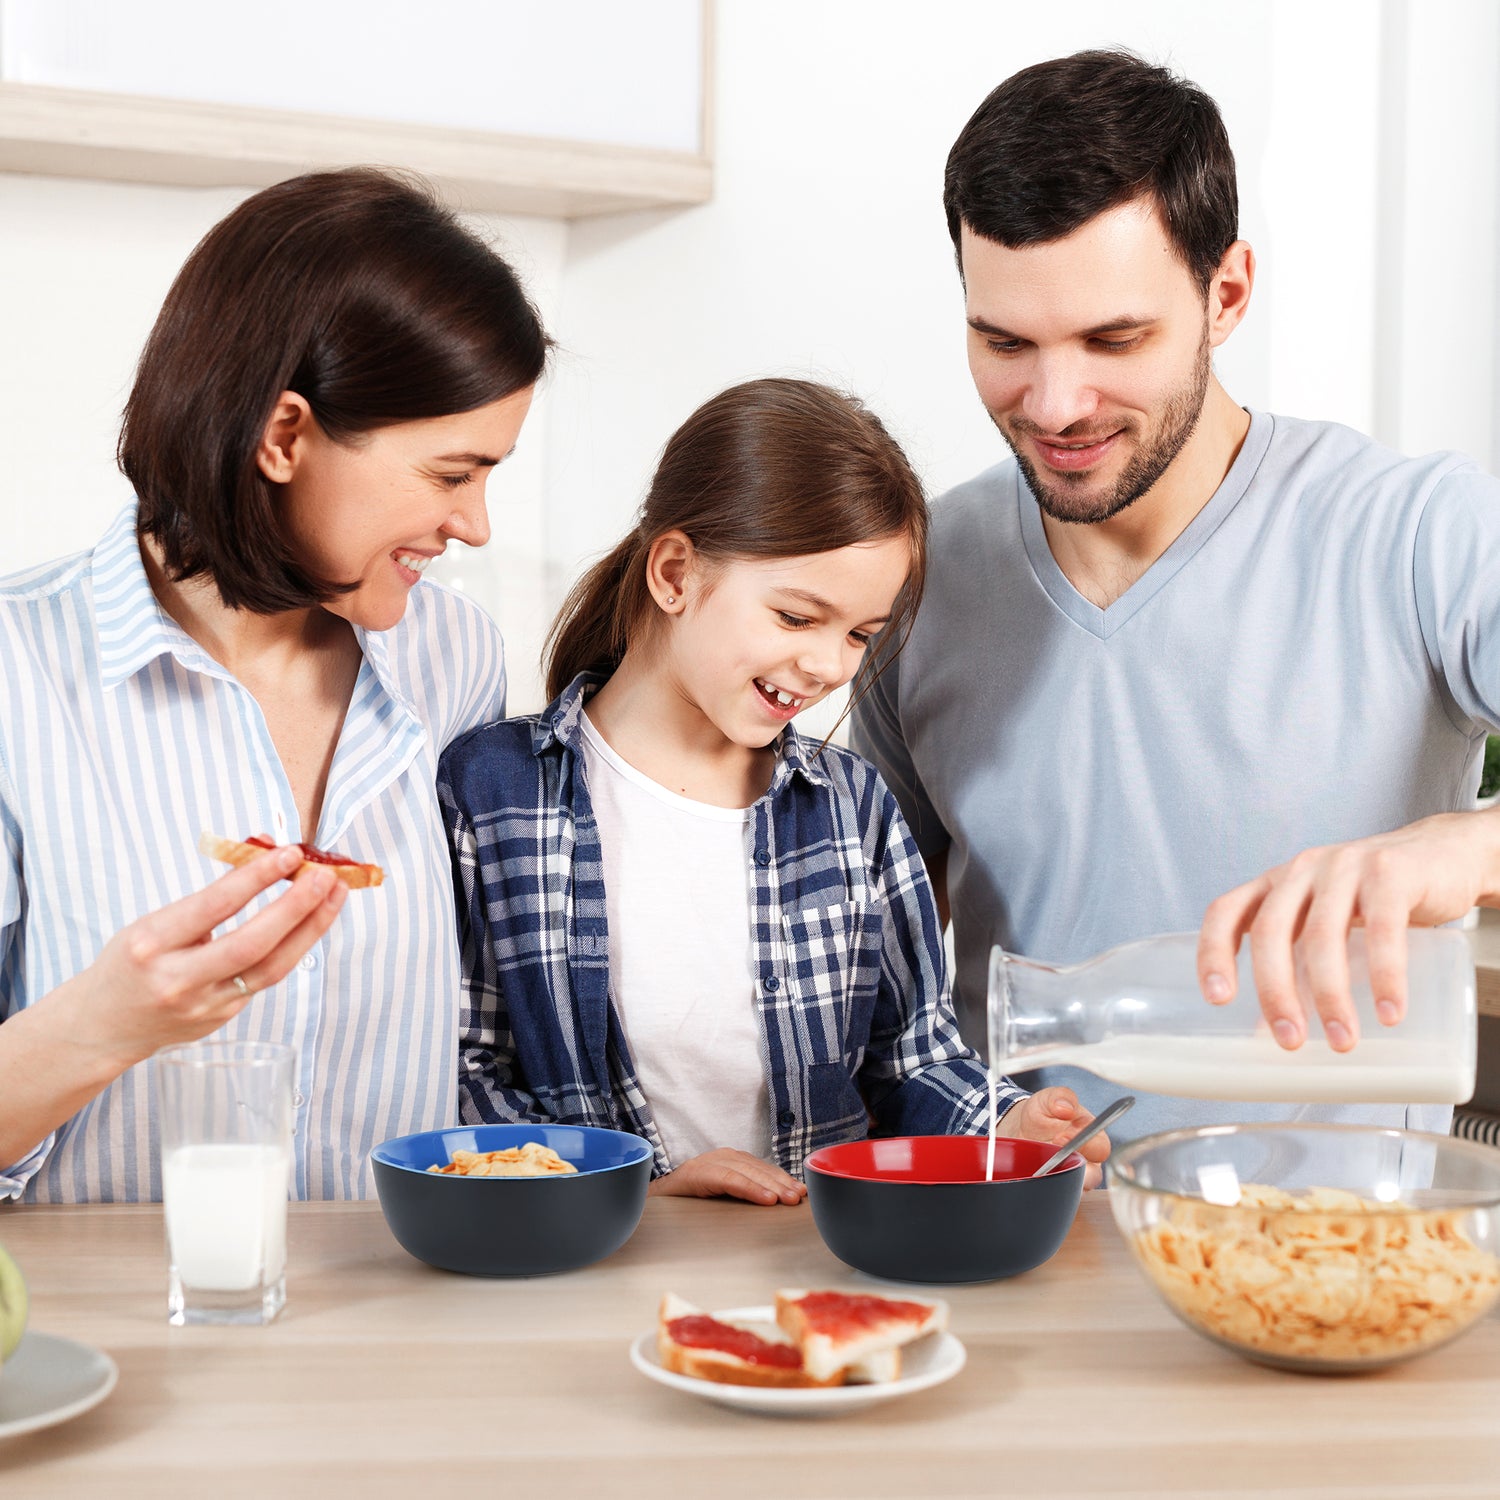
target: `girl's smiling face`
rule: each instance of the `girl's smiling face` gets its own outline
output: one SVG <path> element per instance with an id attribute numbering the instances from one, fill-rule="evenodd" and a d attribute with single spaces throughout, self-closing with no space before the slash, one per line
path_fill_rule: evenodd
<path id="1" fill-rule="evenodd" d="M 281 524 L 311 574 L 356 585 L 326 601 L 323 609 L 369 631 L 391 629 L 403 617 L 409 593 L 432 558 L 441 555 L 450 539 L 481 547 L 490 535 L 485 496 L 488 474 L 512 452 L 534 392 L 527 388 L 472 411 L 393 424 L 343 442 L 321 430 L 303 399 L 287 391 L 277 405 L 257 458 L 264 474 L 282 487 Z"/>
<path id="2" fill-rule="evenodd" d="M 765 748 L 794 717 L 852 679 L 863 662 L 869 642 L 889 618 L 912 563 L 911 541 L 903 534 L 800 557 L 706 562 L 682 533 L 670 533 L 653 547 L 652 587 L 659 606 L 670 616 L 661 635 L 659 660 L 674 693 L 709 721 L 730 742 L 751 749 Z M 661 553 L 664 546 L 676 549 L 676 563 Z"/>

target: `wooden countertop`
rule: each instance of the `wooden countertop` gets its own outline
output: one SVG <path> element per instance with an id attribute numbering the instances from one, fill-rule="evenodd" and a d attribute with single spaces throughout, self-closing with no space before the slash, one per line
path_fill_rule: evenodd
<path id="1" fill-rule="evenodd" d="M 390 1238 L 375 1204 L 292 1205 L 288 1310 L 265 1329 L 171 1329 L 166 1322 L 162 1219 L 159 1206 L 10 1207 L 0 1211 L 0 1238 L 21 1263 L 33 1291 L 33 1327 L 104 1347 L 120 1365 L 120 1385 L 102 1406 L 60 1427 L 0 1442 L 0 1495 L 22 1497 L 455 1496 L 691 1500 L 787 1495 L 802 1500 L 1015 1496 L 1203 1497 L 1474 1497 L 1500 1494 L 1500 1318 L 1491 1317 L 1452 1346 L 1396 1369 L 1364 1377 L 1314 1378 L 1261 1369 L 1219 1350 L 1178 1324 L 1136 1274 L 1101 1194 L 1091 1194 L 1055 1260 L 1016 1280 L 945 1290 L 969 1363 L 949 1384 L 861 1412 L 823 1419 L 776 1419 L 729 1410 L 656 1386 L 628 1365 L 628 1343 L 652 1324 L 658 1296 L 670 1288 L 710 1308 L 763 1303 L 778 1285 L 877 1286 L 838 1264 L 819 1241 L 808 1210 L 654 1199 L 632 1241 L 602 1265 L 562 1277 L 515 1281 L 471 1279 L 433 1271 L 408 1258 Z"/>

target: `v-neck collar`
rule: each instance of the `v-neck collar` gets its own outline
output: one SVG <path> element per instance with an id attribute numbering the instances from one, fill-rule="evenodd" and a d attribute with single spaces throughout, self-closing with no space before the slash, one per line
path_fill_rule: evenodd
<path id="1" fill-rule="evenodd" d="M 1102 609 L 1079 593 L 1060 568 L 1047 541 L 1041 510 L 1018 468 L 1017 472 L 1016 500 L 1023 543 L 1034 574 L 1055 605 L 1079 627 L 1105 640 L 1125 625 L 1178 574 L 1221 525 L 1245 493 L 1269 447 L 1274 423 L 1270 415 L 1251 411 L 1249 429 L 1233 464 L 1214 494 L 1156 561 L 1118 598 Z"/>

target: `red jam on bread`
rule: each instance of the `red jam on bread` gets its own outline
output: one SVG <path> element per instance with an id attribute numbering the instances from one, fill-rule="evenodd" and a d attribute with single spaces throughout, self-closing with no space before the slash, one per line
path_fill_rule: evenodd
<path id="1" fill-rule="evenodd" d="M 311 865 L 330 867 L 341 882 L 353 889 L 378 886 L 383 882 L 384 872 L 380 866 L 359 861 L 303 843 L 294 846 L 301 852 L 302 861 L 294 875 Z M 200 837 L 198 849 L 208 857 L 238 867 L 246 864 L 279 846 L 266 835 L 255 835 L 243 841 L 230 840 L 205 831 Z"/>
<path id="2" fill-rule="evenodd" d="M 749 1365 L 768 1366 L 801 1371 L 802 1363 L 800 1351 L 790 1343 L 773 1343 L 748 1330 L 724 1323 L 705 1314 L 694 1314 L 671 1320 L 666 1326 L 667 1337 L 685 1348 L 727 1354 Z"/>
<path id="3" fill-rule="evenodd" d="M 805 1368 L 814 1378 L 825 1378 L 831 1371 L 870 1360 L 947 1326 L 946 1303 L 896 1299 L 831 1291 L 782 1290 L 776 1296 L 776 1323 L 794 1340 L 801 1351 Z"/>
<path id="4" fill-rule="evenodd" d="M 802 1388 L 844 1384 L 843 1370 L 831 1378 L 815 1379 L 804 1370 L 801 1354 L 793 1342 L 763 1338 L 752 1330 L 718 1320 L 670 1292 L 662 1300 L 659 1310 L 657 1345 L 659 1362 L 669 1371 L 716 1383 L 763 1387 Z"/>

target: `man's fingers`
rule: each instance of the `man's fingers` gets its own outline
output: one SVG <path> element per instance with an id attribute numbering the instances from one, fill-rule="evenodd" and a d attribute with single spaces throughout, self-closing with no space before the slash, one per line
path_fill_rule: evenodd
<path id="1" fill-rule="evenodd" d="M 1209 905 L 1200 930 L 1197 953 L 1197 966 L 1200 988 L 1206 999 L 1215 1004 L 1225 1004 L 1234 999 L 1237 992 L 1237 957 L 1243 936 L 1271 885 L 1270 876 L 1263 876 L 1221 896 Z"/>
<path id="2" fill-rule="evenodd" d="M 1291 1050 L 1301 1045 L 1306 1036 L 1306 1023 L 1296 984 L 1293 949 L 1305 912 L 1309 892 L 1304 881 L 1287 879 L 1273 888 L 1264 898 L 1248 933 L 1256 989 L 1261 1009 L 1279 1045 Z"/>
<path id="3" fill-rule="evenodd" d="M 148 915 L 140 925 L 159 951 L 169 951 L 186 947 L 206 939 L 216 927 L 240 911 L 255 897 L 296 870 L 301 861 L 300 852 L 292 846 L 272 850 L 243 866 L 231 870 L 201 889 Z"/>
<path id="4" fill-rule="evenodd" d="M 1350 977 L 1348 961 L 1348 934 L 1353 920 L 1358 887 L 1358 868 L 1346 853 L 1335 857 L 1309 907 L 1300 938 L 1301 962 L 1306 984 L 1330 1047 L 1339 1052 L 1351 1050 L 1359 1038 L 1359 1026 L 1350 994 Z"/>
<path id="5" fill-rule="evenodd" d="M 1412 904 L 1408 893 L 1383 870 L 1377 870 L 1367 882 L 1360 895 L 1360 910 L 1365 930 L 1365 946 L 1373 1001 L 1378 1019 L 1385 1026 L 1395 1025 L 1405 1016 L 1407 1005 L 1408 926 Z"/>

